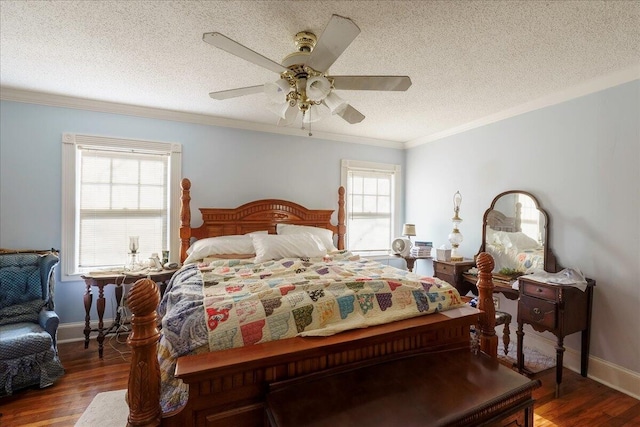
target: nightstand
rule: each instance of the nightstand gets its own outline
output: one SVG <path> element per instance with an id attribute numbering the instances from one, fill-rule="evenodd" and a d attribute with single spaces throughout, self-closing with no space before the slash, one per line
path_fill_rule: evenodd
<path id="1" fill-rule="evenodd" d="M 405 256 L 399 254 L 395 254 L 395 255 L 404 259 L 406 263 L 407 269 L 409 272 L 413 272 L 413 269 L 415 265 L 416 260 L 421 259 L 432 259 L 432 257 L 430 256 L 413 256 L 409 255 Z"/>
<path id="2" fill-rule="evenodd" d="M 472 260 L 467 260 L 455 262 L 434 260 L 433 262 L 434 276 L 446 281 L 455 287 L 461 295 L 465 295 L 471 290 L 475 289 L 475 284 L 466 283 L 463 279 L 462 274 L 475 266 L 475 262 Z"/>
<path id="3" fill-rule="evenodd" d="M 115 293 L 116 300 L 119 305 L 122 300 L 123 285 L 133 283 L 140 279 L 148 278 L 161 285 L 159 289 L 162 295 L 167 284 L 177 269 L 164 269 L 160 271 L 153 271 L 143 270 L 136 272 L 127 272 L 109 271 L 91 273 L 80 276 L 85 280 L 86 291 L 84 296 L 85 318 L 85 324 L 84 333 L 85 337 L 84 348 L 87 349 L 90 341 L 90 333 L 95 331 L 98 332 L 97 338 L 99 358 L 103 359 L 103 343 L 106 336 L 117 331 L 121 324 L 121 314 L 118 309 L 113 325 L 105 329 L 103 319 L 106 302 L 104 295 L 104 287 L 112 284 L 116 286 Z M 92 304 L 93 296 L 91 290 L 92 286 L 98 287 L 98 297 L 96 303 L 96 308 L 98 316 L 98 328 L 92 330 L 90 320 L 90 311 Z"/>
<path id="4" fill-rule="evenodd" d="M 519 277 L 518 324 L 517 366 L 520 371 L 524 371 L 523 336 L 524 338 L 523 327 L 525 323 L 530 324 L 538 332 L 549 331 L 557 337 L 556 352 L 556 396 L 559 396 L 559 389 L 562 378 L 563 357 L 564 349 L 563 342 L 565 336 L 577 332 L 582 331 L 581 354 L 581 373 L 582 377 L 587 377 L 590 337 L 590 331 L 594 280 L 587 279 L 586 290 L 581 290 L 575 285 L 563 285 L 540 282 L 523 277 Z"/>

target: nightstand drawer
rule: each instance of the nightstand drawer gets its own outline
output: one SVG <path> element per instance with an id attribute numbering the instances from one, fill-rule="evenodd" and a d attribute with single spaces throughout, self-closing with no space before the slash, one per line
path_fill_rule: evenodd
<path id="1" fill-rule="evenodd" d="M 462 274 L 474 266 L 474 261 L 469 260 L 457 262 L 451 262 L 434 260 L 433 262 L 434 276 L 447 282 L 454 286 L 461 295 L 465 295 L 470 291 L 476 288 L 473 284 L 468 284 L 463 281 Z"/>
<path id="2" fill-rule="evenodd" d="M 547 286 L 533 282 L 525 281 L 520 280 L 520 286 L 522 286 L 522 294 L 532 296 L 536 298 L 540 298 L 551 301 L 558 301 L 557 292 L 557 287 Z"/>
<path id="3" fill-rule="evenodd" d="M 523 321 L 535 325 L 539 325 L 551 329 L 555 329 L 557 324 L 556 318 L 557 308 L 557 304 L 542 299 L 530 297 L 522 294 L 519 300 L 518 315 L 518 322 Z"/>
<path id="4" fill-rule="evenodd" d="M 436 274 L 439 273 L 444 275 L 453 276 L 455 272 L 455 268 L 452 265 L 439 262 L 434 262 L 434 269 Z"/>

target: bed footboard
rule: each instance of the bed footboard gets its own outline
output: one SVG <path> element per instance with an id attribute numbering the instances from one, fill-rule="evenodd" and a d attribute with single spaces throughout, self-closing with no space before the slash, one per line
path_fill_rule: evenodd
<path id="1" fill-rule="evenodd" d="M 180 358 L 176 367 L 176 376 L 189 385 L 189 395 L 187 405 L 178 413 L 162 420 L 162 425 L 177 426 L 239 426 L 256 427 L 264 425 L 266 394 L 270 384 L 338 367 L 348 367 L 362 362 L 391 360 L 417 353 L 469 349 L 470 326 L 478 323 L 479 312 L 469 307 L 465 307 L 446 312 L 432 314 L 367 328 L 348 331 L 327 337 L 297 337 L 244 347 Z"/>

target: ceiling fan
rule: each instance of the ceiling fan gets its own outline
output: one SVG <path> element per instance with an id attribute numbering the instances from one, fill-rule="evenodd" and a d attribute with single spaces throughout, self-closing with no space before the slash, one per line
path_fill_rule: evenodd
<path id="1" fill-rule="evenodd" d="M 259 85 L 213 92 L 209 94 L 213 99 L 221 100 L 259 93 L 266 93 L 268 100 L 267 108 L 279 115 L 278 125 L 291 125 L 298 116 L 298 111 L 302 112 L 303 124 L 313 122 L 333 114 L 338 115 L 351 124 L 360 123 L 366 117 L 337 95 L 334 90 L 406 91 L 411 85 L 411 79 L 407 76 L 330 76 L 328 71 L 330 67 L 360 33 L 359 27 L 350 19 L 333 14 L 319 39 L 311 32 L 303 31 L 296 34 L 295 39 L 297 51 L 286 56 L 280 64 L 264 56 L 217 32 L 204 33 L 203 41 L 245 60 L 275 72 L 281 76 L 277 81 Z"/>

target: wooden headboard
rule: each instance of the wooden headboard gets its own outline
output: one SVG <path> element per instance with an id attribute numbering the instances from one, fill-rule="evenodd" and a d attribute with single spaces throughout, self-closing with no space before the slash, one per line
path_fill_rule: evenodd
<path id="1" fill-rule="evenodd" d="M 493 209 L 486 214 L 486 222 L 489 227 L 496 231 L 517 232 L 522 231 L 521 224 L 522 223 L 521 216 L 521 203 L 517 203 L 516 208 L 515 217 L 509 217 L 497 210 Z"/>
<path id="2" fill-rule="evenodd" d="M 200 208 L 203 224 L 195 229 L 191 227 L 190 193 L 191 183 L 189 179 L 184 178 L 181 183 L 181 192 L 180 261 L 183 262 L 187 256 L 186 252 L 190 245 L 192 238 L 198 239 L 228 235 L 237 235 L 266 230 L 271 234 L 276 234 L 276 228 L 279 223 L 313 226 L 332 230 L 337 237 L 337 249 L 345 249 L 344 237 L 346 232 L 345 215 L 344 187 L 340 187 L 338 191 L 338 225 L 331 224 L 331 216 L 335 210 L 311 210 L 293 202 L 275 199 L 267 199 L 250 202 L 235 208 Z"/>

